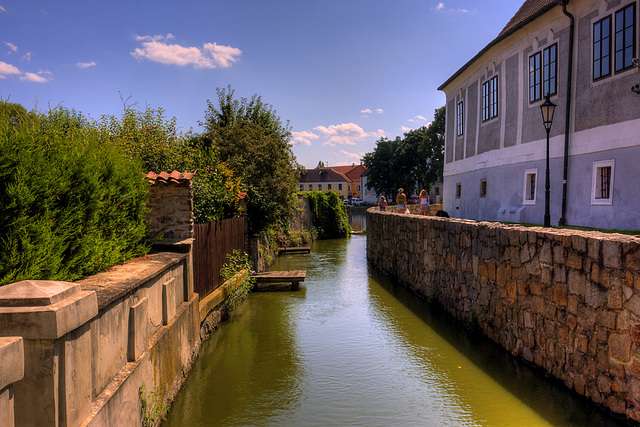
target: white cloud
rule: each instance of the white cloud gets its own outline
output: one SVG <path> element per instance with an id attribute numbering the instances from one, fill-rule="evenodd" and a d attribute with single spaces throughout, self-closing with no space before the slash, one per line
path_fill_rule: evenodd
<path id="1" fill-rule="evenodd" d="M 361 114 L 365 117 L 375 112 L 377 114 L 381 114 L 385 111 L 384 110 L 380 108 L 373 110 L 372 110 L 368 108 L 360 111 Z"/>
<path id="2" fill-rule="evenodd" d="M 341 149 L 340 152 L 348 158 L 353 160 L 358 161 L 362 158 L 363 158 L 365 153 L 351 153 Z"/>
<path id="3" fill-rule="evenodd" d="M 97 65 L 94 61 L 90 61 L 92 62 L 80 62 L 76 63 L 76 66 L 79 68 L 83 69 L 93 67 Z"/>
<path id="4" fill-rule="evenodd" d="M 414 129 L 405 126 L 401 126 L 401 128 L 402 132 L 406 133 L 411 131 Z"/>
<path id="5" fill-rule="evenodd" d="M 6 9 L 4 7 L 0 6 L 0 13 L 5 12 L 6 12 Z"/>
<path id="6" fill-rule="evenodd" d="M 40 71 L 37 73 L 25 72 L 20 78 L 20 80 L 24 81 L 40 83 L 45 83 L 51 80 L 51 77 L 46 76 L 51 76 L 51 72 L 47 71 Z"/>
<path id="7" fill-rule="evenodd" d="M 29 62 L 31 59 L 31 52 L 28 52 L 19 59 L 22 61 Z"/>
<path id="8" fill-rule="evenodd" d="M 408 120 L 410 122 L 426 122 L 427 120 L 424 116 L 418 115 Z"/>
<path id="9" fill-rule="evenodd" d="M 359 126 L 353 123 L 344 123 L 337 125 L 332 125 L 328 127 L 322 126 L 318 126 L 313 129 L 316 130 L 329 139 L 323 143 L 325 145 L 333 146 L 338 145 L 357 145 L 354 141 L 362 139 L 371 135 L 366 132 Z"/>
<path id="10" fill-rule="evenodd" d="M 18 47 L 14 44 L 9 42 L 4 42 L 4 44 L 10 48 L 10 50 L 9 54 L 14 53 L 18 51 Z"/>
<path id="11" fill-rule="evenodd" d="M 21 71 L 16 67 L 10 64 L 0 61 L 0 79 L 5 79 L 8 75 L 12 75 L 21 74 Z"/>
<path id="12" fill-rule="evenodd" d="M 470 10 L 464 9 L 448 9 L 445 4 L 446 3 L 440 2 L 433 8 L 437 11 L 452 12 L 464 13 L 468 13 L 469 11 Z"/>
<path id="13" fill-rule="evenodd" d="M 293 137 L 292 145 L 301 144 L 309 146 L 311 145 L 311 140 L 319 139 L 318 135 L 308 131 L 303 131 L 299 132 L 291 132 Z"/>
<path id="14" fill-rule="evenodd" d="M 142 48 L 137 48 L 131 53 L 137 60 L 147 59 L 152 61 L 170 65 L 186 66 L 190 65 L 197 69 L 205 68 L 210 69 L 221 67 L 225 68 L 231 66 L 233 62 L 237 61 L 242 52 L 240 49 L 229 46 L 219 45 L 215 43 L 205 43 L 202 48 L 194 47 L 187 47 L 176 44 L 169 44 L 165 42 L 175 37 L 170 33 L 165 36 L 160 35 L 150 36 L 138 36 L 136 39 L 142 43 Z"/>

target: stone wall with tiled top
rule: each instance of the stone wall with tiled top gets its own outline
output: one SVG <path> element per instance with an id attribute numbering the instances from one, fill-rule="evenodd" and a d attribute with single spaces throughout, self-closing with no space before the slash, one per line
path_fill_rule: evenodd
<path id="1" fill-rule="evenodd" d="M 192 200 L 193 192 L 190 180 L 183 180 L 179 182 L 156 182 L 149 188 L 149 199 L 147 207 L 151 210 L 146 219 L 150 222 L 149 229 L 149 234 L 153 236 L 158 235 L 162 235 L 164 239 L 182 239 L 193 238 L 194 227 L 193 208 L 193 202 Z"/>
<path id="2" fill-rule="evenodd" d="M 615 234 L 511 226 L 494 223 L 390 213 L 371 208 L 368 212 L 367 225 L 368 231 L 367 256 L 369 261 L 424 296 L 440 304 L 458 319 L 476 325 L 490 338 L 512 353 L 544 369 L 580 394 L 636 421 L 640 421 L 640 238 Z"/>

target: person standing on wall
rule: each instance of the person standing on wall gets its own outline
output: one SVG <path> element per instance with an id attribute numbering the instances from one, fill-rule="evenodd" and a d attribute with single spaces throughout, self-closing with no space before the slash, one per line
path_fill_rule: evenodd
<path id="1" fill-rule="evenodd" d="M 380 210 L 382 211 L 386 211 L 387 206 L 387 202 L 385 196 L 383 195 L 381 196 L 380 197 L 380 201 L 378 204 Z"/>
<path id="2" fill-rule="evenodd" d="M 425 189 L 422 189 L 419 195 L 420 209 L 421 215 L 428 215 L 429 209 L 429 204 L 428 195 Z"/>
<path id="3" fill-rule="evenodd" d="M 404 189 L 399 187 L 398 191 L 398 195 L 397 193 L 396 200 L 397 206 L 396 206 L 398 214 L 399 213 L 404 213 L 406 208 L 406 200 L 407 202 L 406 196 L 404 193 Z"/>

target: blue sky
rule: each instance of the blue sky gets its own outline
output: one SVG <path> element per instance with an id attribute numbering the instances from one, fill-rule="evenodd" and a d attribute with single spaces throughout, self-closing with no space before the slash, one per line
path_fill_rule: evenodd
<path id="1" fill-rule="evenodd" d="M 331 165 L 356 163 L 364 153 L 372 151 L 379 136 L 395 137 L 432 121 L 434 110 L 445 103 L 445 95 L 436 88 L 493 39 L 520 7 L 522 0 L 270 0 L 94 1 L 0 0 L 0 98 L 41 110 L 61 104 L 97 119 L 103 114 L 122 114 L 121 94 L 142 107 L 164 108 L 168 117 L 176 117 L 180 131 L 202 131 L 197 122 L 203 120 L 207 99 L 216 100 L 216 87 L 232 86 L 237 97 L 262 96 L 293 129 L 293 150 L 301 164 L 312 168 L 321 160 Z"/>

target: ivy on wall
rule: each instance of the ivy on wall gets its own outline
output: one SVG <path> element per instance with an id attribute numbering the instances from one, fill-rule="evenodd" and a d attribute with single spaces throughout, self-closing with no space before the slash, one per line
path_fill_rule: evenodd
<path id="1" fill-rule="evenodd" d="M 332 191 L 310 191 L 302 193 L 303 197 L 309 200 L 312 216 L 312 223 L 317 235 L 318 239 L 327 239 L 348 237 L 350 229 L 346 208 L 336 192 Z"/>

